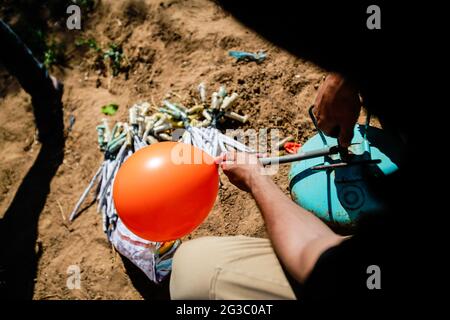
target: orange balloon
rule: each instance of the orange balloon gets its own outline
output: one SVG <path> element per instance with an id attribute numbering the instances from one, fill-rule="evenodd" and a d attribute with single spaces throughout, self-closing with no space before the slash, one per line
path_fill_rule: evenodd
<path id="1" fill-rule="evenodd" d="M 217 196 L 219 183 L 218 170 L 213 158 L 198 148 L 183 143 L 169 142 L 161 142 L 142 148 L 132 155 L 122 164 L 116 176 L 113 187 L 113 197 L 115 206 L 119 216 L 128 229 L 142 238 L 152 241 L 168 241 L 178 239 L 194 230 L 206 217 L 212 208 Z"/>

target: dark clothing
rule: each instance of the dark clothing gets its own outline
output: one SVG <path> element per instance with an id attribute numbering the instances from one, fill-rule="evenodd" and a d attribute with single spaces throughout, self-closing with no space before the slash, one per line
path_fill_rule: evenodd
<path id="1" fill-rule="evenodd" d="M 63 159 L 64 149 L 62 107 L 61 100 L 62 86 L 57 90 L 54 86 L 45 67 L 35 59 L 32 53 L 7 24 L 0 20 L 0 42 L 2 46 L 0 50 L 0 62 L 19 82 L 24 90 L 31 95 L 36 124 L 42 145 L 34 163 L 28 172 L 23 178 L 8 208 L 0 221 L 0 299 L 32 299 L 39 255 L 36 249 L 37 229 L 39 216 L 43 209 L 50 189 L 50 183 Z"/>
<path id="2" fill-rule="evenodd" d="M 54 95 L 55 90 L 46 68 L 34 57 L 32 52 L 28 48 L 7 24 L 0 20 L 0 39 L 3 46 L 2 50 L 0 50 L 0 62 L 18 81 L 24 90 L 34 98 L 48 98 Z"/>
<path id="3" fill-rule="evenodd" d="M 34 57 L 32 52 L 28 48 L 7 24 L 0 20 L 0 41 L 2 45 L 0 52 L 0 62 L 18 81 L 24 90 L 32 97 L 32 101 L 36 123 L 39 133 L 39 137 L 41 141 L 51 138 L 55 138 L 62 135 L 63 130 L 61 98 L 62 92 L 62 84 L 60 90 L 56 90 L 46 68 Z"/>
<path id="4" fill-rule="evenodd" d="M 408 39 L 419 36 L 413 32 L 414 24 L 408 26 L 408 32 L 404 32 L 401 18 L 409 15 L 408 6 L 395 7 L 382 1 L 365 1 L 353 2 L 331 1 L 297 1 L 281 0 L 276 2 L 251 0 L 247 1 L 219 0 L 220 4 L 240 21 L 260 34 L 276 45 L 286 49 L 300 58 L 312 61 L 328 71 L 339 72 L 355 83 L 363 95 L 367 107 L 375 110 L 378 115 L 388 114 L 387 118 L 398 127 L 407 126 L 405 115 L 409 113 L 408 106 L 393 103 L 399 97 L 398 82 L 407 74 L 405 69 L 410 55 L 406 54 Z M 366 12 L 368 5 L 379 4 L 381 11 L 381 30 L 369 30 L 366 25 L 366 19 L 370 16 Z"/>
<path id="5" fill-rule="evenodd" d="M 412 79 L 408 71 L 409 39 L 419 40 L 419 34 L 414 32 L 415 24 L 406 24 L 405 19 L 415 20 L 407 5 L 398 8 L 381 1 L 363 1 L 357 4 L 344 1 L 288 1 L 278 0 L 274 2 L 219 0 L 220 4 L 236 18 L 275 44 L 304 59 L 310 60 L 327 70 L 342 73 L 360 89 L 365 106 L 406 137 L 405 158 L 399 174 L 385 179 L 385 183 L 378 188 L 390 201 L 392 209 L 379 216 L 362 219 L 353 237 L 322 254 L 304 285 L 295 284 L 295 290 L 300 300 L 329 303 L 351 303 L 359 300 L 386 301 L 395 296 L 400 298 L 407 294 L 415 294 L 408 287 L 408 272 L 421 261 L 410 250 L 415 250 L 414 241 L 419 239 L 414 234 L 417 230 L 410 225 L 416 221 L 424 198 L 418 194 L 420 189 L 416 188 L 418 176 L 413 175 L 411 156 L 415 147 L 411 138 L 411 117 L 415 111 L 407 96 L 413 99 L 413 92 L 407 91 L 400 85 Z M 381 9 L 381 30 L 370 30 L 366 27 L 367 7 L 377 3 Z M 368 290 L 366 283 L 369 275 L 366 268 L 375 264 L 381 268 L 381 290 Z M 409 90 L 414 90 L 412 85 Z"/>

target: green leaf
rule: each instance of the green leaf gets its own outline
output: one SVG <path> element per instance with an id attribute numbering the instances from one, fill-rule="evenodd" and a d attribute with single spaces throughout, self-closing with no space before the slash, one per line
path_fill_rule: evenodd
<path id="1" fill-rule="evenodd" d="M 107 105 L 101 107 L 101 112 L 106 115 L 114 115 L 117 111 L 119 107 L 118 105 L 114 103 L 111 103 Z"/>

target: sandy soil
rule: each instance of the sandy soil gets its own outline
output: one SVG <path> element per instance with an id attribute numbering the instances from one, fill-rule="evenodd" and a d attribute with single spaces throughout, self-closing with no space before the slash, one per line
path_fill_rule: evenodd
<path id="1" fill-rule="evenodd" d="M 196 88 L 201 80 L 214 89 L 223 84 L 239 93 L 241 98 L 236 110 L 251 116 L 250 121 L 244 128 L 277 128 L 303 142 L 314 133 L 307 112 L 325 72 L 309 62 L 294 57 L 267 42 L 240 24 L 210 1 L 202 0 L 176 1 L 123 1 L 103 0 L 88 18 L 83 20 L 84 31 L 55 31 L 55 35 L 64 36 L 68 42 L 69 61 L 65 67 L 53 69 L 53 73 L 65 83 L 64 104 L 64 117 L 67 124 L 70 116 L 75 116 L 75 122 L 67 138 L 63 160 L 51 182 L 49 192 L 39 218 L 37 233 L 36 252 L 39 257 L 33 299 L 133 299 L 165 297 L 113 251 L 102 231 L 101 217 L 96 211 L 96 206 L 90 206 L 72 223 L 67 222 L 68 215 L 102 160 L 102 154 L 97 148 L 95 127 L 103 116 L 100 112 L 101 105 L 113 102 L 119 104 L 119 112 L 111 118 L 111 122 L 127 118 L 127 108 L 139 101 L 160 101 L 169 91 L 178 94 L 186 101 L 196 95 Z M 0 150 L 0 216 L 7 210 L 25 176 L 35 160 L 40 148 L 34 137 L 33 116 L 29 97 L 12 77 L 0 68 Z M 233 186 L 222 176 L 223 185 L 213 211 L 206 221 L 186 239 L 209 235 L 242 235 L 265 237 L 264 223 L 252 198 Z M 128 73 L 112 78 L 110 72 L 100 73 L 96 71 L 92 54 L 75 47 L 70 41 L 78 37 L 93 38 L 103 46 L 113 41 L 122 45 L 131 65 Z M 230 49 L 250 51 L 266 50 L 268 57 L 262 64 L 237 62 L 226 54 Z M 79 265 L 82 271 L 81 290 L 69 290 L 66 285 L 67 269 L 71 265 Z M 274 179 L 287 194 L 287 174 L 289 167 L 285 165 Z"/>

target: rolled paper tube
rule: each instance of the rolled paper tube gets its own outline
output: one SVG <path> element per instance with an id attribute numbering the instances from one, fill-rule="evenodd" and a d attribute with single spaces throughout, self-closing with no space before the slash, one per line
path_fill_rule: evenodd
<path id="1" fill-rule="evenodd" d="M 187 114 L 191 115 L 198 112 L 202 111 L 204 108 L 204 107 L 200 105 L 197 105 L 187 110 Z"/>
<path id="2" fill-rule="evenodd" d="M 200 123 L 200 127 L 207 127 L 211 124 L 211 120 L 206 119 L 204 120 Z"/>
<path id="3" fill-rule="evenodd" d="M 103 125 L 105 129 L 105 134 L 104 132 L 105 137 L 105 141 L 107 142 L 111 140 L 111 130 L 109 125 L 109 121 L 105 118 L 103 118 L 102 121 Z"/>
<path id="4" fill-rule="evenodd" d="M 154 127 L 153 131 L 156 135 L 157 134 L 170 129 L 172 128 L 172 125 L 169 123 L 164 123 L 164 124 L 157 127 Z"/>
<path id="5" fill-rule="evenodd" d="M 167 122 L 167 116 L 163 114 L 161 114 L 161 115 L 154 124 L 154 128 L 155 127 L 159 126 Z"/>
<path id="6" fill-rule="evenodd" d="M 227 93 L 225 86 L 220 86 L 218 93 L 218 96 L 222 98 L 222 99 L 226 97 Z"/>
<path id="7" fill-rule="evenodd" d="M 214 110 L 218 109 L 220 107 L 218 94 L 219 93 L 215 92 L 212 94 L 211 103 L 211 109 Z"/>
<path id="8" fill-rule="evenodd" d="M 157 139 L 151 135 L 148 135 L 146 139 L 146 140 L 149 145 L 160 142 Z"/>
<path id="9" fill-rule="evenodd" d="M 145 128 L 144 117 L 140 116 L 139 115 L 137 122 L 138 120 L 138 136 L 142 137 L 144 133 Z"/>
<path id="10" fill-rule="evenodd" d="M 226 112 L 225 115 L 227 117 L 234 120 L 238 121 L 242 123 L 246 123 L 247 122 L 249 117 L 246 115 L 240 115 L 234 112 Z"/>
<path id="11" fill-rule="evenodd" d="M 141 112 L 140 112 L 142 116 L 146 116 L 148 112 L 149 111 L 151 106 L 150 105 L 148 102 L 145 102 L 141 104 Z"/>
<path id="12" fill-rule="evenodd" d="M 142 137 L 143 140 L 146 141 L 147 137 L 152 129 L 153 129 L 155 122 L 155 120 L 148 117 L 145 118 L 149 118 L 146 121 L 146 127 L 144 133 Z"/>
<path id="13" fill-rule="evenodd" d="M 236 101 L 238 97 L 238 94 L 234 92 L 233 92 L 231 96 L 229 96 L 225 97 L 222 104 L 220 108 L 223 112 L 224 111 L 233 105 Z"/>
<path id="14" fill-rule="evenodd" d="M 120 122 L 117 122 L 114 126 L 111 132 L 111 139 L 115 139 L 116 138 L 120 128 L 121 127 Z"/>
<path id="15" fill-rule="evenodd" d="M 179 117 L 184 118 L 188 117 L 187 116 L 185 112 L 178 107 L 167 100 L 164 100 L 163 102 L 166 107 L 170 110 L 174 112 L 175 114 L 179 114 Z"/>
<path id="16" fill-rule="evenodd" d="M 169 115 L 175 118 L 176 119 L 181 119 L 182 117 L 180 112 L 178 111 L 171 110 L 163 108 L 160 108 L 159 110 L 164 113 Z"/>
<path id="17" fill-rule="evenodd" d="M 206 103 L 206 85 L 202 82 L 201 82 L 198 87 L 198 88 L 200 99 L 202 103 Z"/>
<path id="18" fill-rule="evenodd" d="M 126 144 L 126 137 L 123 138 L 118 140 L 113 144 L 108 147 L 108 151 L 111 153 L 115 153 L 123 144 Z"/>
<path id="19" fill-rule="evenodd" d="M 132 125 L 137 125 L 137 111 L 135 106 L 134 106 L 129 109 L 129 123 Z"/>
<path id="20" fill-rule="evenodd" d="M 158 135 L 162 140 L 168 141 L 172 141 L 172 137 L 169 135 L 165 133 L 162 133 Z"/>
<path id="21" fill-rule="evenodd" d="M 98 144 L 101 150 L 104 150 L 105 139 L 104 135 L 105 131 L 105 129 L 103 125 L 100 125 L 96 127 L 97 132 L 98 136 Z"/>
<path id="22" fill-rule="evenodd" d="M 208 111 L 207 110 L 203 110 L 202 113 L 202 114 L 206 120 L 211 121 L 212 119 L 212 118 Z"/>
<path id="23" fill-rule="evenodd" d="M 176 104 L 176 107 L 182 112 L 186 114 L 188 109 L 184 106 L 181 104 Z"/>

